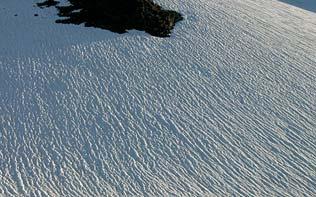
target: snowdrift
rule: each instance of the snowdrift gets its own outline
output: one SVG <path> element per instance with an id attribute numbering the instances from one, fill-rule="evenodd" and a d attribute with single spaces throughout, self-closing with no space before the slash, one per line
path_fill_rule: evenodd
<path id="1" fill-rule="evenodd" d="M 82 26 L 54 24 L 57 12 L 54 8 L 42 10 L 32 6 L 37 2 L 29 0 L 0 0 L 0 196 L 214 196 L 273 196 L 313 196 L 316 192 L 316 27 L 315 13 L 273 0 L 205 0 L 169 1 L 159 0 L 159 4 L 168 9 L 177 10 L 184 15 L 184 20 L 177 24 L 170 38 L 159 38 L 134 30 L 121 34 Z"/>

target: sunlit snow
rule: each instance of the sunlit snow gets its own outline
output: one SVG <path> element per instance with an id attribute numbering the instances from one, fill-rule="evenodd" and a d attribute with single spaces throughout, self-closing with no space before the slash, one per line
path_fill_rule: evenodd
<path id="1" fill-rule="evenodd" d="M 316 194 L 316 13 L 284 2 L 273 0 L 216 0 L 156 1 L 166 8 L 177 10 L 186 18 L 177 24 L 170 38 L 159 38 L 137 31 L 121 34 L 80 26 L 55 24 L 56 12 L 54 8 L 42 10 L 32 6 L 37 2 L 33 0 L 0 0 L 0 196 L 174 196 L 312 196 Z"/>

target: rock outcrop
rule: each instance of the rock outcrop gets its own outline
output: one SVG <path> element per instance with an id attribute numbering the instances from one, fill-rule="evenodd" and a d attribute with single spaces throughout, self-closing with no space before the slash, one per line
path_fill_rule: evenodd
<path id="1" fill-rule="evenodd" d="M 165 10 L 151 0 L 68 0 L 70 4 L 69 6 L 57 6 L 58 2 L 51 0 L 44 1 L 46 2 L 36 4 L 41 7 L 54 6 L 58 9 L 60 17 L 65 17 L 67 18 L 57 20 L 56 23 L 73 24 L 83 24 L 86 26 L 107 29 L 114 32 L 123 33 L 131 29 L 135 29 L 144 31 L 154 36 L 163 37 L 169 36 L 176 23 L 184 18 L 178 12 L 170 10 Z"/>

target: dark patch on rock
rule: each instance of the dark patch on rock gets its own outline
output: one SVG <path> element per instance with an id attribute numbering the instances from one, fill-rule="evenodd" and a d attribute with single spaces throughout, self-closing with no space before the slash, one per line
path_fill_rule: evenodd
<path id="1" fill-rule="evenodd" d="M 71 5 L 67 6 L 57 6 L 58 2 L 52 0 L 48 0 L 44 2 L 36 5 L 43 7 L 55 6 L 58 9 L 60 17 L 67 17 L 63 19 L 56 20 L 56 23 L 71 24 L 84 24 L 85 26 L 105 29 L 119 33 L 124 33 L 128 30 L 133 29 L 144 31 L 154 36 L 163 37 L 168 37 L 174 27 L 175 23 L 182 20 L 182 16 L 178 12 L 170 10 L 165 10 L 151 0 L 68 0 Z"/>
<path id="2" fill-rule="evenodd" d="M 41 7 L 41 8 L 53 6 L 55 6 L 60 2 L 53 0 L 47 0 L 41 3 L 37 3 L 37 6 Z"/>

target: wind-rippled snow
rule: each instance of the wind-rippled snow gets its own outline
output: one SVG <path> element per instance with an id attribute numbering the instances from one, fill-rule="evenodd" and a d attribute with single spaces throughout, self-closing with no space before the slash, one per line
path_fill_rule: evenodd
<path id="1" fill-rule="evenodd" d="M 141 32 L 134 31 L 121 35 L 102 30 L 69 25 L 53 24 L 56 13 L 54 9 L 43 10 L 33 7 L 34 1 L 1 0 L 0 6 L 0 196 L 231 196 L 314 196 L 316 191 L 316 14 L 278 1 L 243 0 L 158 1 L 166 7 L 178 10 L 185 15 L 185 20 L 177 24 L 171 37 L 166 39 L 157 38 Z M 33 13 L 38 13 L 40 17 L 34 17 Z"/>

